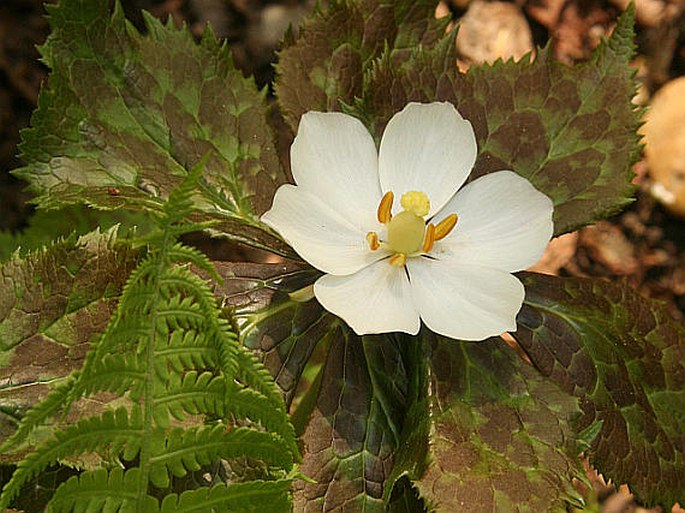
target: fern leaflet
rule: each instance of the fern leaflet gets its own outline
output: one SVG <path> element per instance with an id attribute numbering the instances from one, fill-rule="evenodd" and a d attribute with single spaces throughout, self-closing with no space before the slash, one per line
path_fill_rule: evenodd
<path id="1" fill-rule="evenodd" d="M 49 395 L 21 424 L 15 439 L 25 438 L 37 425 L 58 413 L 62 402 L 66 412 L 76 401 L 107 392 L 119 395 L 119 408 L 86 418 L 58 431 L 22 461 L 0 497 L 0 507 L 7 507 L 25 483 L 52 464 L 83 453 L 100 458 L 106 469 L 85 472 L 60 485 L 49 507 L 51 511 L 132 511 L 146 513 L 159 510 L 158 498 L 170 491 L 171 480 L 225 459 L 238 458 L 257 462 L 265 481 L 257 483 L 234 483 L 169 496 L 163 500 L 162 511 L 176 501 L 181 511 L 231 511 L 243 496 L 255 502 L 242 504 L 239 511 L 248 511 L 256 504 L 290 504 L 288 491 L 295 460 L 299 458 L 295 436 L 279 393 L 270 376 L 240 344 L 230 324 L 220 317 L 216 301 L 206 282 L 191 272 L 191 264 L 216 278 L 216 272 L 202 253 L 177 243 L 175 237 L 196 226 L 184 221 L 190 213 L 190 198 L 201 173 L 201 165 L 190 171 L 180 187 L 172 192 L 157 219 L 160 228 L 145 239 L 150 251 L 126 282 L 117 310 L 99 339 L 87 356 L 83 367 L 68 384 Z"/>

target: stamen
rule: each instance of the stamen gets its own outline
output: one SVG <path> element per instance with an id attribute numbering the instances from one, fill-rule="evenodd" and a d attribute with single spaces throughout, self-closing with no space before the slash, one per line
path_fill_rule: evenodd
<path id="1" fill-rule="evenodd" d="M 435 226 L 431 223 L 429 223 L 426 228 L 425 238 L 422 249 L 423 253 L 429 253 L 433 247 L 435 242 L 435 230 L 436 232 Z"/>
<path id="2" fill-rule="evenodd" d="M 377 212 L 377 217 L 379 222 L 383 224 L 389 223 L 392 217 L 391 211 L 394 199 L 394 195 L 392 191 L 387 191 L 381 200 Z"/>
<path id="3" fill-rule="evenodd" d="M 435 240 L 438 241 L 444 238 L 449 235 L 456 225 L 458 220 L 457 214 L 451 214 L 436 225 L 435 230 Z"/>
<path id="4" fill-rule="evenodd" d="M 368 243 L 371 250 L 373 251 L 377 250 L 380 246 L 379 238 L 377 233 L 375 232 L 370 232 L 366 234 L 366 239 Z"/>
<path id="5" fill-rule="evenodd" d="M 398 267 L 403 267 L 406 263 L 406 255 L 402 253 L 397 253 L 390 257 L 388 261 L 391 265 Z"/>

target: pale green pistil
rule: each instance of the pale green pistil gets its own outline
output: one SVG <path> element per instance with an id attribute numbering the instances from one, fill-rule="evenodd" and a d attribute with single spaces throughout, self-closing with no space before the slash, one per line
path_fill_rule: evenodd
<path id="1" fill-rule="evenodd" d="M 405 210 L 392 217 L 387 228 L 387 244 L 393 252 L 409 255 L 416 253 L 422 248 L 426 226 L 423 218 L 411 212 Z"/>
<path id="2" fill-rule="evenodd" d="M 457 223 L 457 214 L 451 214 L 437 224 L 430 223 L 426 225 L 424 218 L 430 212 L 430 202 L 426 194 L 420 191 L 408 191 L 401 196 L 401 204 L 404 210 L 395 216 L 391 215 L 394 198 L 393 191 L 387 191 L 381 199 L 377 212 L 377 218 L 379 222 L 387 227 L 387 238 L 382 241 L 377 232 L 371 231 L 366 234 L 366 240 L 371 251 L 375 251 L 382 247 L 394 253 L 386 260 L 389 264 L 398 267 L 402 267 L 406 264 L 407 258 L 429 253 L 433 247 L 435 242 L 444 238 L 450 233 Z"/>

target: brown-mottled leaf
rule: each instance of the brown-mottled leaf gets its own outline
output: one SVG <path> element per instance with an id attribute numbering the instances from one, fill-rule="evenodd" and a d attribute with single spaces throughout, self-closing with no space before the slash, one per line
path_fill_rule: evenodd
<path id="1" fill-rule="evenodd" d="M 522 361 L 517 355 L 499 340 L 493 339 L 479 343 L 465 343 L 426 334 L 426 339 L 432 342 L 429 397 L 407 422 L 404 429 L 410 429 L 408 441 L 416 437 L 416 432 L 427 438 L 421 455 L 421 445 L 415 442 L 402 444 L 398 459 L 403 463 L 393 474 L 408 473 L 433 512 L 472 511 L 498 513 L 517 512 L 565 512 L 568 504 L 580 501 L 571 483 L 572 477 L 581 477 L 574 436 L 568 422 L 579 413 L 576 400 Z M 406 450 L 413 453 L 407 458 Z"/>
<path id="2" fill-rule="evenodd" d="M 629 62 L 633 54 L 633 11 L 631 7 L 620 18 L 612 36 L 596 49 L 590 61 L 571 67 L 552 60 L 550 47 L 539 51 L 533 62 L 498 62 L 491 66 L 471 67 L 467 74 L 457 72 L 452 34 L 431 48 L 417 48 L 410 59 L 398 66 L 386 55 L 380 60 L 369 75 L 359 113 L 377 121 L 374 129 L 377 135 L 390 117 L 408 102 L 451 101 L 472 124 L 476 133 L 479 153 L 471 178 L 502 169 L 510 169 L 527 178 L 540 190 L 552 198 L 555 205 L 555 233 L 560 234 L 613 213 L 628 203 L 632 195 L 630 168 L 637 158 L 639 149 L 636 134 L 640 115 L 630 102 L 636 88 Z"/>
<path id="3" fill-rule="evenodd" d="M 322 368 L 315 406 L 302 437 L 304 445 L 302 471 L 317 482 L 296 484 L 295 510 L 306 512 L 334 511 L 339 512 L 386 512 L 383 500 L 384 484 L 392 468 L 394 452 L 398 442 L 396 434 L 402 421 L 403 409 L 396 406 L 382 390 L 385 386 L 400 394 L 394 397 L 403 398 L 402 392 L 406 387 L 406 374 L 402 363 L 400 341 L 381 336 L 360 338 L 340 324 L 329 340 L 328 352 Z M 392 375 L 394 380 L 388 383 L 386 375 Z"/>
<path id="4" fill-rule="evenodd" d="M 225 282 L 215 292 L 221 299 L 223 305 L 232 309 L 238 322 L 241 340 L 246 346 L 259 352 L 263 362 L 285 394 L 286 402 L 290 404 L 308 359 L 316 347 L 340 321 L 321 308 L 317 301 L 297 302 L 290 300 L 289 294 L 311 284 L 320 273 L 314 269 L 292 262 L 281 264 L 262 264 L 215 262 L 215 267 Z"/>
<path id="5" fill-rule="evenodd" d="M 337 111 L 341 109 L 340 101 L 352 104 L 357 97 L 361 97 L 364 89 L 364 76 L 373 60 L 380 56 L 386 48 L 393 63 L 398 64 L 406 59 L 412 48 L 417 45 L 430 45 L 442 34 L 445 24 L 434 19 L 436 1 L 422 0 L 411 2 L 399 2 L 392 0 L 364 0 L 356 2 L 335 0 L 330 2 L 327 10 L 317 10 L 280 54 L 276 90 L 279 102 L 291 127 L 296 128 L 302 114 L 310 110 L 327 111 Z"/>
<path id="6" fill-rule="evenodd" d="M 217 267 L 226 285 L 216 291 L 224 303 L 232 306 L 245 344 L 261 352 L 266 365 L 275 377 L 290 402 L 301 381 L 305 366 L 315 349 L 320 349 L 323 356 L 306 396 L 298 406 L 295 417 L 302 417 L 304 454 L 301 470 L 316 483 L 299 482 L 295 496 L 295 511 L 385 511 L 384 484 L 391 470 L 404 418 L 412 374 L 417 368 L 416 341 L 392 336 L 358 337 L 341 320 L 322 309 L 315 299 L 305 302 L 294 302 L 288 294 L 312 283 L 319 272 L 293 264 L 256 265 L 218 263 Z M 408 495 L 406 499 L 420 505 L 419 498 Z M 398 498 L 394 507 L 401 506 Z"/>
<path id="7" fill-rule="evenodd" d="M 627 483 L 639 499 L 648 503 L 685 503 L 685 342 L 685 328 L 670 317 L 663 305 L 640 296 L 625 283 L 612 284 L 604 281 L 525 274 L 526 299 L 518 320 L 517 339 L 541 373 L 578 398 L 583 412 L 574 427 L 589 446 L 588 454 L 599 471 L 616 483 Z"/>
<path id="8" fill-rule="evenodd" d="M 52 71 L 32 119 L 32 128 L 23 133 L 22 156 L 27 165 L 17 172 L 38 195 L 36 202 L 45 209 L 80 202 L 104 209 L 145 205 L 147 209 L 156 209 L 193 166 L 206 156 L 203 177 L 195 197 L 196 219 L 217 221 L 212 233 L 288 254 L 288 247 L 259 221 L 259 215 L 269 208 L 276 187 L 285 180 L 273 143 L 264 96 L 233 65 L 230 53 L 208 29 L 198 45 L 186 29 L 176 29 L 170 21 L 166 26 L 146 14 L 147 35 L 141 35 L 126 20 L 119 6 L 111 16 L 107 0 L 80 0 L 49 7 L 52 33 L 41 51 Z"/>
<path id="9" fill-rule="evenodd" d="M 1 367 L 0 402 L 3 412 L 0 436 L 3 440 L 13 431 L 17 420 L 24 412 L 42 400 L 52 388 L 71 372 L 81 366 L 90 342 L 104 330 L 116 305 L 116 301 L 126 279 L 137 263 L 140 254 L 123 245 L 115 245 L 114 230 L 104 234 L 94 232 L 77 239 L 71 238 L 30 254 L 25 258 L 14 257 L 0 267 L 2 286 L 0 290 L 0 343 Z"/>

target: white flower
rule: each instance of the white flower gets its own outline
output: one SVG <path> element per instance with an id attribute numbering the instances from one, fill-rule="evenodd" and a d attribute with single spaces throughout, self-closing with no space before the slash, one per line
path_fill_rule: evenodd
<path id="1" fill-rule="evenodd" d="M 345 114 L 310 112 L 303 115 L 291 151 L 291 166 L 296 185 L 282 185 L 275 195 L 272 208 L 261 219 L 279 233 L 303 259 L 326 274 L 314 283 L 314 294 L 323 307 L 345 320 L 359 334 L 393 332 L 418 333 L 422 320 L 431 331 L 456 339 L 479 340 L 516 329 L 515 319 L 524 298 L 523 284 L 510 273 L 530 267 L 540 258 L 553 232 L 553 203 L 525 179 L 510 171 L 495 172 L 477 179 L 460 189 L 476 160 L 477 148 L 473 128 L 450 103 L 409 104 L 388 122 L 377 153 L 373 138 L 359 120 Z"/>

